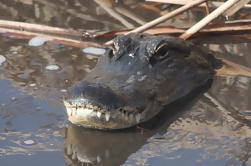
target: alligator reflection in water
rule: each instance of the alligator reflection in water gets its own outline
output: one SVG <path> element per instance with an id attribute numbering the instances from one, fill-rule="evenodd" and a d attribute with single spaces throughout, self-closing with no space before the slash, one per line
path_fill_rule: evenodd
<path id="1" fill-rule="evenodd" d="M 109 166 L 122 164 L 127 158 L 130 154 L 136 151 L 146 142 L 147 138 L 151 136 L 152 132 L 147 132 L 142 134 L 139 132 L 130 132 L 132 131 L 124 132 L 119 132 L 113 133 L 97 131 L 90 131 L 79 127 L 73 126 L 69 126 L 66 132 L 65 149 L 65 160 L 68 165 L 81 165 L 82 163 L 94 165 L 105 165 Z"/>
<path id="2" fill-rule="evenodd" d="M 251 80 L 246 77 L 217 77 L 207 96 L 209 97 L 200 97 L 200 99 L 183 105 L 177 103 L 171 107 L 171 113 L 167 111 L 159 116 L 163 121 L 158 123 L 151 130 L 141 133 L 135 129 L 127 130 L 120 132 L 105 132 L 89 130 L 74 126 L 67 127 L 65 142 L 65 160 L 68 165 L 83 165 L 83 163 L 91 165 L 119 165 L 124 163 L 124 165 L 142 165 L 146 164 L 153 165 L 160 165 L 167 163 L 178 165 L 222 165 L 231 164 L 236 165 L 251 164 L 249 157 L 250 153 L 251 132 L 250 128 L 249 121 L 243 121 L 243 117 L 237 115 L 235 111 L 232 111 L 235 106 L 233 101 L 243 100 L 241 110 L 249 110 L 248 100 L 250 97 L 247 90 L 251 87 Z M 230 96 L 230 91 L 235 89 L 240 92 Z M 214 99 L 219 100 L 217 104 L 208 96 L 218 96 Z M 175 115 L 173 111 L 187 110 Z M 247 96 L 238 94 L 247 94 Z M 222 96 L 229 96 L 224 98 Z"/>
<path id="3" fill-rule="evenodd" d="M 208 87 L 211 83 L 210 81 L 206 86 L 198 89 L 192 93 L 188 96 L 174 103 L 167 106 L 168 111 L 163 111 L 152 120 L 142 125 L 142 130 L 134 128 L 125 130 L 121 130 L 113 132 L 107 132 L 82 128 L 77 126 L 71 125 L 66 129 L 65 144 L 65 162 L 69 165 L 79 165 L 83 164 L 112 166 L 115 165 L 121 165 L 127 160 L 128 156 L 135 152 L 142 147 L 146 143 L 148 138 L 155 135 L 155 138 L 158 134 L 156 133 L 164 133 L 170 124 L 175 120 L 197 100 L 199 95 L 202 95 L 202 91 L 209 88 Z M 187 100 L 191 97 L 194 100 Z"/>

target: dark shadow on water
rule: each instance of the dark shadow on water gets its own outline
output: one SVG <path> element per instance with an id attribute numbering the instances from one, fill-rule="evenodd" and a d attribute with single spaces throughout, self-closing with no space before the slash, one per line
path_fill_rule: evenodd
<path id="1" fill-rule="evenodd" d="M 65 151 L 64 158 L 67 165 L 74 166 L 90 165 L 107 166 L 115 166 L 123 164 L 131 154 L 135 152 L 143 146 L 151 136 L 158 134 L 165 133 L 170 124 L 176 120 L 197 102 L 200 97 L 204 92 L 208 90 L 211 85 L 212 81 L 209 81 L 206 85 L 197 89 L 187 96 L 169 105 L 160 113 L 155 117 L 146 123 L 141 124 L 137 127 L 125 130 L 120 130 L 111 132 L 107 132 L 95 130 L 87 129 L 73 125 L 69 125 L 66 129 L 65 142 Z"/>

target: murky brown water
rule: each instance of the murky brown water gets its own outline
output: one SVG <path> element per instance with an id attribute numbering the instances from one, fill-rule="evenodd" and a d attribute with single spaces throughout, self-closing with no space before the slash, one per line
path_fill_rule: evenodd
<path id="1" fill-rule="evenodd" d="M 12 38 L 2 35 L 0 39 L 0 54 L 7 59 L 0 65 L 0 166 L 27 165 L 53 165 L 57 166 L 68 165 L 103 165 L 108 166 L 123 165 L 127 166 L 134 165 L 185 165 L 189 166 L 200 165 L 251 165 L 251 103 L 251 78 L 240 76 L 217 76 L 207 94 L 199 93 L 182 102 L 173 104 L 164 112 L 150 123 L 143 126 L 148 130 L 132 129 L 116 132 L 104 132 L 79 128 L 68 123 L 64 107 L 61 101 L 68 87 L 79 80 L 96 65 L 97 58 L 92 56 L 83 54 L 81 49 L 68 47 L 50 43 L 37 47 L 28 46 L 28 40 Z M 109 6 L 115 5 L 109 1 L 53 0 L 0 0 L 0 19 L 23 21 L 90 31 L 105 31 L 137 26 L 158 16 L 156 10 L 150 10 L 142 7 L 144 3 L 128 0 L 124 5 L 120 4 L 115 6 L 116 13 L 123 13 L 116 16 L 110 16 L 104 9 L 104 3 Z M 251 44 L 247 39 L 240 43 L 238 38 L 219 36 L 213 36 L 194 41 L 217 52 L 218 56 L 226 58 L 251 68 Z M 189 12 L 167 23 L 179 26 L 187 26 L 200 18 Z M 49 65 L 58 65 L 58 70 L 48 70 Z M 168 7 L 164 5 L 157 8 L 163 10 Z M 129 19 L 132 15 L 135 19 Z"/>

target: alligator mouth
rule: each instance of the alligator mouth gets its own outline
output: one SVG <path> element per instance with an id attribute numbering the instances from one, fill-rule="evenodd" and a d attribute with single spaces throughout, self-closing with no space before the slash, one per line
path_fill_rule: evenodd
<path id="1" fill-rule="evenodd" d="M 107 86 L 102 84 L 83 81 L 77 84 L 72 88 L 68 91 L 68 95 L 64 102 L 68 116 L 69 121 L 74 124 L 88 128 L 105 129 L 119 129 L 126 128 L 134 126 L 139 123 L 144 119 L 143 114 L 144 109 L 135 107 L 127 100 L 129 100 L 127 96 L 114 90 Z"/>
<path id="2" fill-rule="evenodd" d="M 127 128 L 135 125 L 140 123 L 142 120 L 142 113 L 140 113 L 137 109 L 130 107 L 126 106 L 122 107 L 119 107 L 115 109 L 109 110 L 103 107 L 95 105 L 89 104 L 73 104 L 80 100 L 70 101 L 66 101 L 65 99 L 64 103 L 67 113 L 69 121 L 73 123 L 74 124 L 79 125 L 84 127 L 102 129 L 116 129 Z M 81 101 L 86 100 L 84 99 L 80 99 Z"/>

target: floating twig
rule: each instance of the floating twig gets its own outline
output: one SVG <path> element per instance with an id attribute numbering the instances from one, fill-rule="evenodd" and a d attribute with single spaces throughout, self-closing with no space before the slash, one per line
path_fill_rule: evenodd
<path id="1" fill-rule="evenodd" d="M 231 24 L 238 23 L 236 24 L 240 23 L 244 24 L 249 23 L 251 23 L 251 19 L 240 19 L 242 20 L 236 20 L 226 21 L 223 23 L 229 24 Z"/>
<path id="2" fill-rule="evenodd" d="M 217 25 L 213 26 L 203 29 L 197 33 L 194 37 L 198 37 L 202 35 L 222 34 L 227 35 L 225 34 L 233 35 L 246 34 L 251 32 L 251 23 L 246 25 L 242 25 L 235 23 L 232 24 L 234 25 L 229 24 Z M 144 32 L 147 33 L 157 35 L 169 35 L 176 36 L 180 35 L 186 31 L 187 29 L 182 28 L 178 28 L 169 26 L 163 26 L 159 27 L 155 27 L 147 30 Z M 118 30 L 116 31 L 112 31 L 104 33 L 100 33 L 95 35 L 95 38 L 113 38 L 117 36 L 118 35 L 126 34 L 132 30 Z M 250 38 L 250 36 L 249 36 L 245 36 L 243 37 Z"/>
<path id="3" fill-rule="evenodd" d="M 113 17 L 120 22 L 125 26 L 128 28 L 134 28 L 134 25 L 130 23 L 115 11 L 113 10 L 109 7 L 103 2 L 100 0 L 93 0 L 108 13 Z"/>
<path id="4" fill-rule="evenodd" d="M 187 39 L 200 30 L 204 27 L 210 22 L 226 11 L 228 9 L 231 7 L 240 0 L 229 0 L 227 1 L 222 5 L 216 9 L 207 16 L 205 17 L 200 21 L 190 28 L 183 34 L 179 37 L 185 40 Z"/>
<path id="5" fill-rule="evenodd" d="M 208 2 L 209 1 L 205 2 L 205 7 L 206 15 L 209 15 L 210 13 L 209 4 L 208 6 Z"/>
<path id="6" fill-rule="evenodd" d="M 11 28 L 21 30 L 31 31 L 36 32 L 48 33 L 57 34 L 73 36 L 77 36 L 81 37 L 82 35 L 82 33 L 74 30 L 69 30 L 61 28 L 48 26 L 44 25 L 28 23 L 13 21 L 4 20 L 0 20 L 0 27 L 7 28 Z"/>
<path id="7" fill-rule="evenodd" d="M 152 21 L 129 32 L 127 33 L 137 33 L 142 32 L 159 24 L 185 11 L 186 11 L 191 8 L 202 3 L 206 2 L 208 0 L 194 0 L 196 1 L 192 1 L 192 2 L 185 5 L 177 9 L 162 16 Z M 108 42 L 104 44 L 108 45 L 112 44 L 112 41 L 108 41 Z"/>
<path id="8" fill-rule="evenodd" d="M 17 30 L 10 29 L 4 28 L 0 28 L 0 33 L 3 33 L 9 35 L 14 35 L 18 37 L 29 39 L 36 37 L 44 37 L 52 39 L 52 43 L 54 41 L 58 43 L 70 46 L 81 48 L 89 47 L 91 46 L 100 47 L 102 46 L 98 44 L 93 42 L 88 42 L 76 40 L 66 38 L 62 37 L 55 36 L 42 34 L 33 32 L 29 32 Z"/>
<path id="9" fill-rule="evenodd" d="M 156 7 L 155 6 L 143 3 L 144 4 L 140 4 L 142 8 L 144 8 L 158 14 L 162 13 L 161 12 L 161 10 Z"/>
<path id="10" fill-rule="evenodd" d="M 223 15 L 227 16 L 228 17 L 233 15 L 237 12 L 247 4 L 251 1 L 249 0 L 240 0 L 237 2 L 223 13 Z"/>
<path id="11" fill-rule="evenodd" d="M 147 0 L 145 1 L 154 2 L 158 2 L 172 4 L 181 5 L 185 5 L 192 2 L 194 0 Z M 224 2 L 210 1 L 207 3 L 211 6 L 209 7 L 214 7 L 216 8 L 222 5 Z M 247 4 L 242 7 L 246 8 L 251 8 L 251 4 Z M 206 4 L 203 4 L 199 5 L 199 7 L 204 7 L 205 5 Z"/>
<path id="12" fill-rule="evenodd" d="M 124 7 L 120 6 L 115 6 L 114 9 L 119 13 L 133 20 L 139 24 L 142 25 L 146 24 L 146 21 L 145 21 L 140 17 L 137 15 L 132 11 Z"/>
<path id="13" fill-rule="evenodd" d="M 244 76 L 251 77 L 251 68 L 235 63 L 229 60 L 223 59 L 221 59 L 224 64 L 223 67 L 217 70 L 216 69 L 217 75 L 231 75 L 235 76 L 240 75 Z"/>

